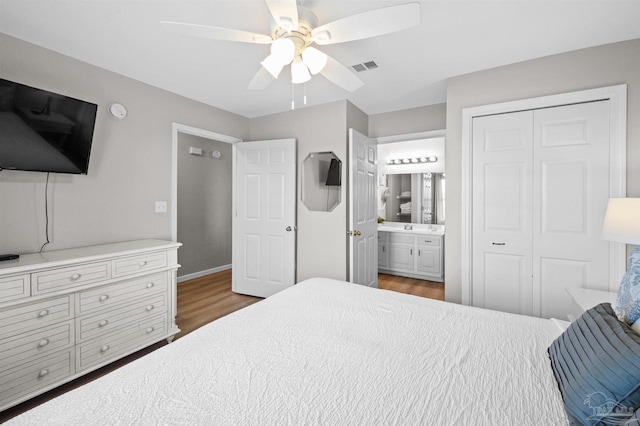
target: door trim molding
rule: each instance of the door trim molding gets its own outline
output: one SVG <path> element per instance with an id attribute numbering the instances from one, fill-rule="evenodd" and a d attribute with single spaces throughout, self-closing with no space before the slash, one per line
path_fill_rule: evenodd
<path id="1" fill-rule="evenodd" d="M 472 185 L 472 119 L 475 117 L 551 107 L 602 100 L 610 100 L 610 197 L 626 197 L 626 160 L 627 84 L 612 86 L 500 103 L 466 108 L 462 112 L 462 182 L 461 267 L 461 300 L 463 305 L 471 305 L 472 283 L 472 195 L 471 191 Z M 615 291 L 625 271 L 626 245 L 619 243 L 610 243 L 609 259 L 611 264 L 608 287 L 610 291 Z"/>
<path id="2" fill-rule="evenodd" d="M 171 201 L 170 205 L 171 219 L 171 238 L 173 242 L 177 242 L 177 199 L 178 177 L 178 142 L 180 133 L 188 134 L 204 138 L 232 144 L 242 142 L 242 139 L 187 125 L 174 122 L 172 124 L 172 159 L 171 182 Z M 233 199 L 235 199 L 235 187 L 233 187 L 232 194 Z M 235 162 L 232 173 L 233 177 L 235 173 Z"/>

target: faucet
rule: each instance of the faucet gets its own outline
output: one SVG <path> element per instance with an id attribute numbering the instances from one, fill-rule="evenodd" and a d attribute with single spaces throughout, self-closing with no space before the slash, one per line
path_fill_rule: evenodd
<path id="1" fill-rule="evenodd" d="M 413 229 L 411 224 L 405 224 L 404 226 L 404 230 L 411 230 Z"/>

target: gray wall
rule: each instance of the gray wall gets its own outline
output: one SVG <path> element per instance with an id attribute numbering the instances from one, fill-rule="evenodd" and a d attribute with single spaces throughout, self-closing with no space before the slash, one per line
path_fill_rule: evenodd
<path id="1" fill-rule="evenodd" d="M 441 130 L 446 128 L 446 103 L 426 106 L 404 110 L 373 115 L 369 116 L 368 134 L 371 138 L 386 136 L 393 136 L 428 131 Z"/>
<path id="2" fill-rule="evenodd" d="M 297 139 L 297 166 L 298 182 L 301 182 L 302 162 L 311 152 L 333 151 L 343 164 L 347 165 L 347 101 L 339 101 L 318 106 L 310 107 L 252 119 L 250 125 L 251 129 L 250 136 L 251 140 L 263 140 L 293 137 Z M 346 251 L 346 228 L 347 196 L 346 185 L 341 186 L 341 203 L 330 212 L 310 211 L 301 201 L 301 185 L 298 183 L 296 200 L 297 212 L 297 282 L 316 276 L 321 276 L 338 279 L 346 279 L 347 264 Z M 346 182 L 346 167 L 342 167 L 342 182 Z"/>
<path id="3" fill-rule="evenodd" d="M 232 253 L 232 144 L 217 141 L 179 132 L 178 143 L 177 231 L 177 240 L 183 244 L 178 253 L 178 261 L 181 266 L 179 273 L 180 277 L 231 265 Z M 191 147 L 203 149 L 203 156 L 190 155 L 189 151 Z M 218 150 L 222 156 L 217 159 L 212 157 L 212 152 Z"/>
<path id="4" fill-rule="evenodd" d="M 0 34 L 0 77 L 99 104 L 88 176 L 51 174 L 50 187 L 50 250 L 143 238 L 171 239 L 170 213 L 158 214 L 154 212 L 155 200 L 171 201 L 171 165 L 172 121 L 242 138 L 248 137 L 249 119 L 190 100 L 37 46 Z M 8 171 L 0 171 L 0 252 L 28 253 L 37 251 L 44 242 L 44 173 Z M 115 101 L 123 103 L 130 113 L 124 120 L 111 120 L 106 111 L 107 104 Z"/>
<path id="5" fill-rule="evenodd" d="M 446 170 L 447 180 L 447 229 L 445 251 L 445 272 L 446 276 L 445 297 L 447 301 L 461 302 L 461 237 L 462 213 L 461 170 L 462 108 L 555 94 L 626 83 L 628 100 L 627 120 L 627 196 L 640 198 L 640 40 L 624 42 L 575 51 L 452 78 L 448 81 L 447 102 Z"/>

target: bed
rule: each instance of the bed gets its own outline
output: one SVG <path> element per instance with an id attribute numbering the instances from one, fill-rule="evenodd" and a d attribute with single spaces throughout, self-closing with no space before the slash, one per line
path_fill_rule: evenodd
<path id="1" fill-rule="evenodd" d="M 568 425 L 562 399 L 546 350 L 566 325 L 554 321 L 468 307 L 316 277 L 209 324 L 109 374 L 9 420 L 9 425 L 172 424 L 204 425 L 279 424 L 492 425 Z"/>

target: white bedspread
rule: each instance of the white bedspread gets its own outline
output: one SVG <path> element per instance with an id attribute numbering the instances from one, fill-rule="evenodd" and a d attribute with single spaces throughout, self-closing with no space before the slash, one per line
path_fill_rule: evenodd
<path id="1" fill-rule="evenodd" d="M 13 419 L 7 424 L 52 425 L 130 424 L 171 425 L 323 424 L 328 425 L 564 425 L 568 424 L 545 349 L 560 332 L 552 321 L 456 305 L 317 277 L 210 324 L 130 364 Z"/>

